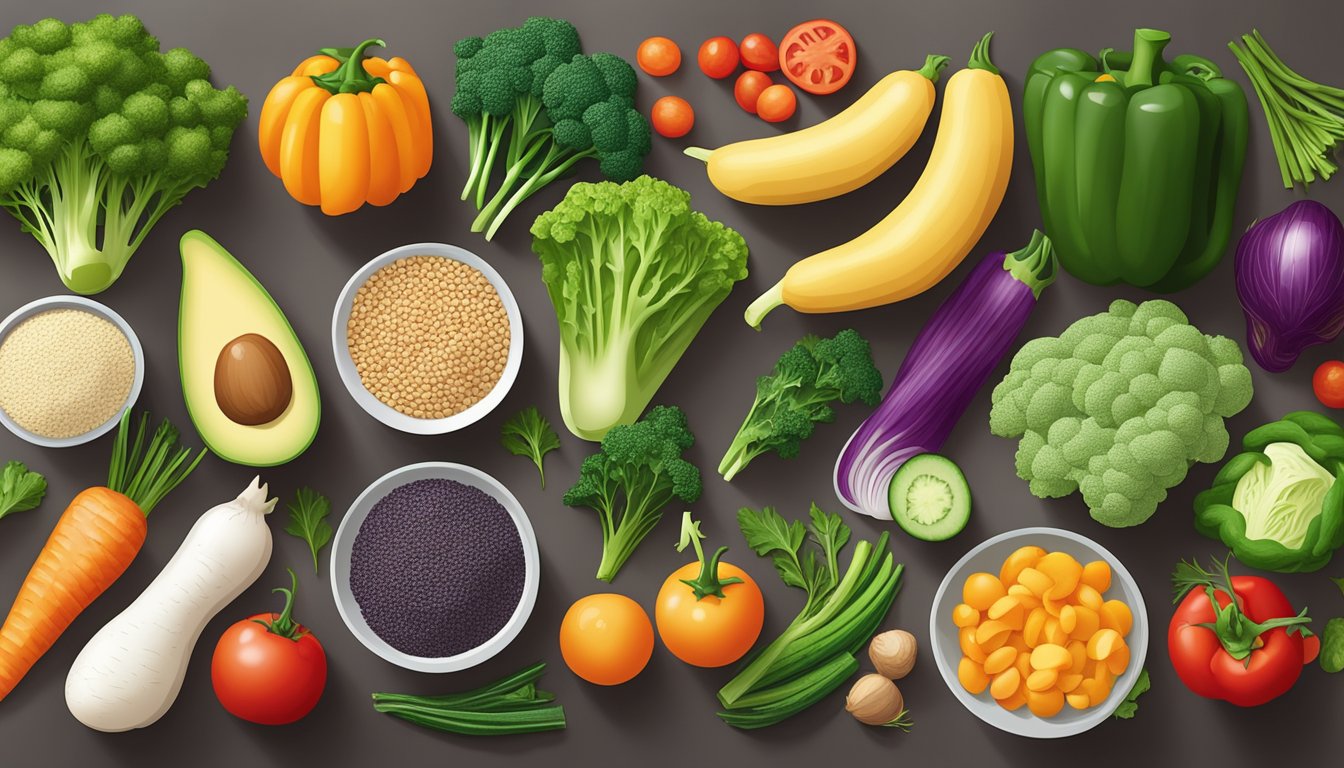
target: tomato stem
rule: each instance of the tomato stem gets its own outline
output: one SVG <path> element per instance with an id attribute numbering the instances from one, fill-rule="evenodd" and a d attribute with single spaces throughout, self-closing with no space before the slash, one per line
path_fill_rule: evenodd
<path id="1" fill-rule="evenodd" d="M 736 576 L 722 579 L 718 578 L 718 565 L 724 553 L 728 550 L 728 546 L 721 546 L 707 560 L 700 542 L 704 537 L 699 528 L 699 523 L 692 520 L 691 513 L 685 510 L 682 521 L 681 537 L 676 550 L 681 552 L 689 545 L 693 547 L 702 569 L 696 579 L 682 579 L 681 582 L 690 588 L 698 601 L 709 595 L 724 598 L 723 587 L 744 581 Z"/>
<path id="2" fill-rule="evenodd" d="M 279 587 L 272 590 L 273 593 L 281 593 L 285 595 L 285 604 L 281 612 L 270 621 L 259 619 L 252 620 L 265 627 L 269 632 L 291 640 L 297 642 L 305 633 L 293 619 L 293 613 L 294 601 L 297 590 L 297 577 L 292 569 L 287 569 L 291 579 L 291 588 Z"/>

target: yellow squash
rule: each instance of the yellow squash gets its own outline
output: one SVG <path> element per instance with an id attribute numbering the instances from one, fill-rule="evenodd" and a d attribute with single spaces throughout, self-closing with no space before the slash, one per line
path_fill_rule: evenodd
<path id="1" fill-rule="evenodd" d="M 886 171 L 909 151 L 919 137 L 932 110 L 936 94 L 934 86 L 940 70 L 948 63 L 948 57 L 929 55 L 920 71 L 896 71 L 883 78 L 849 107 L 824 122 L 790 133 L 732 144 L 713 150 L 690 146 L 684 153 L 706 162 L 710 182 L 726 196 L 747 203 L 763 205 L 791 205 L 833 198 L 861 187 Z"/>
<path id="2" fill-rule="evenodd" d="M 783 279 L 748 307 L 745 320 L 757 328 L 766 314 L 782 304 L 807 314 L 854 310 L 896 302 L 921 293 L 945 278 L 975 246 L 1001 205 L 1010 176 L 1013 148 L 1013 124 L 1011 102 L 1006 86 L 987 54 L 991 32 L 974 48 L 968 68 L 958 72 L 947 83 L 938 132 L 927 167 L 907 197 L 887 217 L 855 239 L 802 260 L 789 269 Z"/>

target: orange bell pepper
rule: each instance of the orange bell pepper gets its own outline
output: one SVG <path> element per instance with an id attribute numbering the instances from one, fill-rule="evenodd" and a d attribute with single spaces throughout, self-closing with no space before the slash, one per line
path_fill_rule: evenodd
<path id="1" fill-rule="evenodd" d="M 402 58 L 365 57 L 366 48 L 385 45 L 382 40 L 369 39 L 353 49 L 326 49 L 304 61 L 272 88 L 263 105 L 258 128 L 259 146 L 265 166 L 282 181 L 290 195 L 303 204 L 320 206 L 327 215 L 339 215 L 356 210 L 366 203 L 378 206 L 388 205 L 427 173 L 432 163 L 432 124 L 426 89 L 414 69 Z"/>

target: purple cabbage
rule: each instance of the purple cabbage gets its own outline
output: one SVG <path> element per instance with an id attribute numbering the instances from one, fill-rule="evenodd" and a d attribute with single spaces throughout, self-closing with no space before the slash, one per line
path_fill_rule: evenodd
<path id="1" fill-rule="evenodd" d="M 1248 343 L 1251 355 L 1262 368 L 1271 372 L 1283 372 L 1292 366 L 1305 348 L 1336 339 L 1344 329 L 1344 226 L 1328 207 L 1311 200 L 1297 201 L 1279 213 L 1254 223 L 1240 239 L 1235 258 L 1236 290 L 1246 316 Z"/>
<path id="2" fill-rule="evenodd" d="M 925 324 L 905 358 L 892 385 L 877 409 L 860 425 L 840 453 L 834 472 L 835 493 L 848 508 L 881 519 L 890 519 L 888 489 L 892 476 L 905 461 L 921 453 L 937 452 L 978 391 L 1014 343 L 1043 290 L 1055 279 L 1057 267 L 1050 240 L 1037 230 L 1027 246 L 1013 253 L 996 252 L 985 257 Z"/>

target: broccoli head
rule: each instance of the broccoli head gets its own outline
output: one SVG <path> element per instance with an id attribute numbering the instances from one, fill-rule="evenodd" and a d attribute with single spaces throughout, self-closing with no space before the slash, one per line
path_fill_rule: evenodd
<path id="1" fill-rule="evenodd" d="M 635 421 L 712 312 L 746 274 L 747 247 L 739 233 L 690 209 L 689 193 L 663 181 L 643 176 L 627 183 L 580 183 L 573 185 L 559 205 L 538 217 L 532 227 L 533 248 L 542 263 L 542 276 L 559 320 L 561 414 L 568 429 L 581 438 L 599 441 L 614 426 Z"/>
<path id="2" fill-rule="evenodd" d="M 598 513 L 603 535 L 603 552 L 596 578 L 610 582 L 638 545 L 659 522 L 663 508 L 675 500 L 688 504 L 697 501 L 702 491 L 699 469 L 681 457 L 682 453 L 693 445 L 694 439 L 682 410 L 674 406 L 656 406 L 640 421 L 611 429 L 601 443 L 600 450 L 582 461 L 579 480 L 563 495 L 565 505 L 589 507 Z"/>
<path id="3" fill-rule="evenodd" d="M 1176 305 L 1160 299 L 1138 305 L 1122 300 L 1113 302 L 1107 312 L 1078 320 L 1058 337 L 1039 338 L 1026 343 L 1013 359 L 1007 376 L 993 391 L 989 426 L 995 435 L 1021 438 L 1016 456 L 1017 474 L 1029 482 L 1031 493 L 1043 498 L 1062 497 L 1079 490 L 1096 520 L 1114 527 L 1137 525 L 1149 519 L 1172 486 L 1181 483 L 1193 462 L 1212 463 L 1222 459 L 1230 441 L 1223 421 L 1248 406 L 1254 389 L 1238 345 L 1228 338 L 1203 335 Z"/>
<path id="4" fill-rule="evenodd" d="M 857 401 L 873 407 L 880 401 L 882 376 L 873 363 L 869 342 L 852 329 L 845 329 L 829 340 L 807 335 L 782 355 L 776 363 L 773 374 L 757 379 L 756 396 L 752 406 L 719 465 L 719 472 L 729 481 L 756 457 L 772 451 L 786 459 L 798 456 L 801 442 L 811 436 L 815 423 L 830 423 L 835 417 L 833 402 L 851 403 Z"/>
<path id="5" fill-rule="evenodd" d="M 231 86 L 220 91 L 210 84 L 210 66 L 183 47 L 161 53 L 158 42 L 134 15 L 103 15 L 72 25 L 52 18 L 14 28 L 0 43 L 0 203 L 47 249 L 65 285 L 81 294 L 98 293 L 112 284 L 159 218 L 193 189 L 204 186 L 221 174 L 234 132 L 247 113 L 247 99 Z"/>

